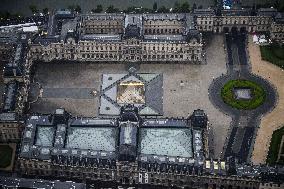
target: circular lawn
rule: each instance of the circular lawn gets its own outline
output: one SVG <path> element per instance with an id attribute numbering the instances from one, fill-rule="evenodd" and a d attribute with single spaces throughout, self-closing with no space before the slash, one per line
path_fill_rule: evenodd
<path id="1" fill-rule="evenodd" d="M 222 87 L 221 91 L 221 95 L 224 102 L 234 108 L 238 109 L 249 110 L 254 109 L 260 106 L 264 102 L 266 98 L 266 94 L 264 89 L 258 84 L 252 81 L 246 80 L 230 80 Z M 236 95 L 235 90 L 237 89 L 245 89 L 250 91 L 250 98 L 246 99 L 238 98 Z"/>

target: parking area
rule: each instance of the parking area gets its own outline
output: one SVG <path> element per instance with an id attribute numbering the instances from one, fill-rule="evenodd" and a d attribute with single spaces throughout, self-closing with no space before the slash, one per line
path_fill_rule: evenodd
<path id="1" fill-rule="evenodd" d="M 231 119 L 229 116 L 225 115 L 213 106 L 209 99 L 208 93 L 208 89 L 213 79 L 218 77 L 226 72 L 225 54 L 223 46 L 223 37 L 215 34 L 208 43 L 206 48 L 207 64 L 198 65 L 188 64 L 143 64 L 139 66 L 138 73 L 163 73 L 163 103 L 164 117 L 186 117 L 196 109 L 204 109 L 208 116 L 213 135 L 216 158 L 220 155 Z M 91 95 L 93 90 L 100 91 L 101 81 L 102 74 L 106 74 L 117 73 L 122 74 L 128 72 L 126 66 L 122 64 L 84 64 L 80 63 L 64 64 L 43 63 L 37 65 L 34 81 L 39 83 L 42 88 L 42 96 L 35 103 L 31 104 L 30 112 L 49 113 L 54 112 L 55 108 L 63 107 L 74 116 L 86 116 L 93 117 L 98 116 L 99 102 L 99 95 L 95 96 Z"/>

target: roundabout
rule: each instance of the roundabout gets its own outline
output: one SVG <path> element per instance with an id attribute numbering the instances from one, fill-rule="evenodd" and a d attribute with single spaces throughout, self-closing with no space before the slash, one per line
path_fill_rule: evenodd
<path id="1" fill-rule="evenodd" d="M 209 98 L 212 104 L 223 113 L 230 116 L 232 119 L 231 123 L 228 127 L 228 136 L 227 136 L 223 147 L 222 158 L 225 159 L 232 157 L 237 158 L 239 162 L 245 162 L 250 163 L 255 140 L 261 117 L 274 109 L 274 108 L 277 103 L 277 92 L 273 85 L 267 80 L 255 74 L 251 73 L 250 61 L 245 47 L 247 42 L 246 38 L 246 34 L 229 34 L 224 36 L 225 44 L 225 50 L 227 53 L 227 73 L 213 79 L 213 81 L 209 87 L 208 92 Z"/>
<path id="2" fill-rule="evenodd" d="M 236 80 L 231 80 L 226 83 L 225 84 L 222 88 L 221 91 L 221 96 L 224 102 L 228 105 L 234 108 L 242 110 L 249 110 L 254 109 L 258 107 L 263 104 L 266 98 L 266 93 L 263 87 L 255 82 L 248 80 L 244 80 L 238 79 Z"/>

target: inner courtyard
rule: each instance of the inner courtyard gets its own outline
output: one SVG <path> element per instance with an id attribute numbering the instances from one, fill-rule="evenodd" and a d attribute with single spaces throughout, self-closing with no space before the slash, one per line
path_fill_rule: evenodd
<path id="1" fill-rule="evenodd" d="M 184 117 L 196 109 L 203 108 L 207 114 L 210 121 L 209 126 L 214 137 L 214 141 L 210 141 L 214 144 L 214 156 L 219 157 L 222 153 L 222 147 L 224 144 L 226 135 L 231 121 L 231 117 L 223 113 L 212 105 L 209 99 L 208 93 L 208 89 L 213 80 L 226 73 L 226 64 L 224 46 L 224 40 L 222 35 L 215 35 L 206 39 L 206 54 L 205 61 L 202 65 L 188 64 L 144 64 L 136 65 L 136 73 L 142 74 L 162 74 L 163 76 L 162 100 L 162 117 Z M 53 112 L 55 108 L 62 107 L 75 116 L 95 117 L 100 115 L 101 98 L 102 78 L 104 74 L 112 74 L 116 75 L 121 74 L 129 74 L 129 64 L 92 64 L 77 62 L 71 63 L 36 63 L 35 72 L 33 79 L 34 83 L 38 83 L 42 93 L 36 93 L 35 101 L 30 104 L 30 113 L 36 112 L 45 114 Z M 145 99 L 147 103 L 147 97 Z"/>

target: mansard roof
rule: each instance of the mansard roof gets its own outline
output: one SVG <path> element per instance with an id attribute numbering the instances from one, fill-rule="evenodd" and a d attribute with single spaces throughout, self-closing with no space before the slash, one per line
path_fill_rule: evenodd
<path id="1" fill-rule="evenodd" d="M 186 14 L 184 13 L 158 13 L 154 14 L 143 14 L 143 19 L 148 20 L 179 20 L 177 21 L 181 20 L 185 20 Z"/>

